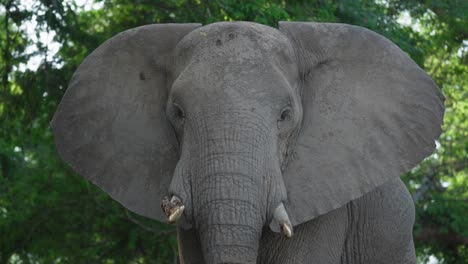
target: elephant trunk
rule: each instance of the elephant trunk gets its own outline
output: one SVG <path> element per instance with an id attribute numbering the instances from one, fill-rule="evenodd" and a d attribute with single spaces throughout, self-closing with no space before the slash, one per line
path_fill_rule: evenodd
<path id="1" fill-rule="evenodd" d="M 261 231 L 265 221 L 265 214 L 264 197 L 261 197 L 259 188 L 262 188 L 261 179 L 258 175 L 248 174 L 241 170 L 235 171 L 229 167 L 226 163 L 238 161 L 228 158 L 210 162 L 210 168 L 215 164 L 220 164 L 224 169 L 218 169 L 207 174 L 194 186 L 194 207 L 197 230 L 198 230 L 206 263 L 256 263 L 259 240 L 261 236 Z M 244 167 L 248 165 L 237 164 L 236 166 Z"/>
<path id="2" fill-rule="evenodd" d="M 204 257 L 207 264 L 232 263 L 256 263 L 257 254 L 262 227 L 261 221 L 256 218 L 253 214 L 258 214 L 252 204 L 245 201 L 233 199 L 234 200 L 213 200 L 210 205 L 199 213 L 209 215 L 199 226 L 198 229 Z"/>
<path id="3" fill-rule="evenodd" d="M 207 264 L 222 263 L 256 263 L 259 243 L 263 226 L 267 223 L 270 208 L 273 203 L 277 204 L 282 197 L 277 189 L 276 176 L 271 169 L 272 154 L 265 136 L 247 126 L 239 125 L 240 130 L 232 129 L 232 124 L 230 130 L 219 130 L 220 126 L 216 126 L 221 133 L 211 134 L 211 137 L 201 144 L 202 149 L 198 149 L 197 165 L 191 168 L 197 168 L 192 178 L 193 215 L 198 232 L 204 257 Z"/>

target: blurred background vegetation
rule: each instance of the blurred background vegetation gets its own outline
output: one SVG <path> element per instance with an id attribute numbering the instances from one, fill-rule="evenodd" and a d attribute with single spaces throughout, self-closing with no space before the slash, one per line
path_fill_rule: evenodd
<path id="1" fill-rule="evenodd" d="M 163 1 L 157 0 L 0 0 L 0 255 L 0 264 L 7 263 L 176 263 L 177 248 L 174 228 L 133 214 L 112 200 L 108 196 L 76 174 L 60 160 L 55 150 L 48 125 L 74 71 L 83 59 L 100 44 L 118 32 L 137 26 L 153 23 L 211 22 L 236 20 L 253 21 L 276 27 L 280 20 L 340 22 L 358 25 L 374 30 L 392 40 L 410 55 L 435 81 L 447 97 L 444 130 L 434 154 L 403 177 L 415 200 L 417 213 L 414 235 L 419 263 L 468 263 L 468 16 L 468 0 L 428 0 L 406 1 L 389 0 L 363 1 L 327 0 L 308 1 L 172 0 Z"/>

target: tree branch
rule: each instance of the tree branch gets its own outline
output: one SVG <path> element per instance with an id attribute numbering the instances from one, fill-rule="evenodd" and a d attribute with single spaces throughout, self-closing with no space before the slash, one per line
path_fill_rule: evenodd
<path id="1" fill-rule="evenodd" d="M 455 247 L 459 245 L 463 245 L 468 246 L 468 238 L 454 232 L 447 232 L 449 233 L 442 232 L 438 229 L 434 227 L 427 225 L 422 225 L 422 229 L 418 233 L 414 235 L 414 240 L 419 242 L 426 243 L 442 244 L 449 247 Z"/>

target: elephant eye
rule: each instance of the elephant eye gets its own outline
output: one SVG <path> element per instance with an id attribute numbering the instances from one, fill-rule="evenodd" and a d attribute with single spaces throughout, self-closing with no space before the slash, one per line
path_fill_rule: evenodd
<path id="1" fill-rule="evenodd" d="M 174 103 L 173 106 L 174 111 L 174 115 L 177 119 L 182 120 L 185 118 L 185 115 L 183 111 L 179 105 Z"/>
<path id="2" fill-rule="evenodd" d="M 287 121 L 291 119 L 291 116 L 292 112 L 290 107 L 288 107 L 290 106 L 286 107 L 282 110 L 279 118 L 278 121 L 281 122 Z"/>

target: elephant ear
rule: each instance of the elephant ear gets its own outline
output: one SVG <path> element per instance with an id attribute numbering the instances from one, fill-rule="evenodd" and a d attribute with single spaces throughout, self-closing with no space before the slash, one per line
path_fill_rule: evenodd
<path id="1" fill-rule="evenodd" d="M 343 24 L 335 24 L 296 22 L 282 22 L 279 29 L 291 39 L 296 48 L 299 66 L 303 80 L 302 94 L 303 114 L 303 122 L 291 160 L 283 175 L 288 193 L 288 200 L 285 205 L 294 226 L 344 205 L 352 200 L 360 197 L 393 178 L 398 177 L 409 170 L 431 154 L 435 147 L 435 140 L 440 135 L 444 109 L 443 103 L 444 99 L 439 89 L 427 74 L 399 48 L 384 37 L 364 28 Z"/>
<path id="2" fill-rule="evenodd" d="M 85 177 L 105 191 L 113 198 L 129 209 L 139 214 L 162 221 L 166 221 L 160 209 L 160 200 L 167 192 L 178 157 L 177 149 L 178 145 L 172 129 L 166 119 L 165 112 L 167 93 L 167 77 L 172 59 L 172 53 L 179 40 L 189 32 L 201 25 L 197 24 L 154 24 L 131 29 L 121 33 L 108 40 L 87 57 L 76 71 L 51 123 L 55 141 L 59 154 L 76 172 Z"/>

